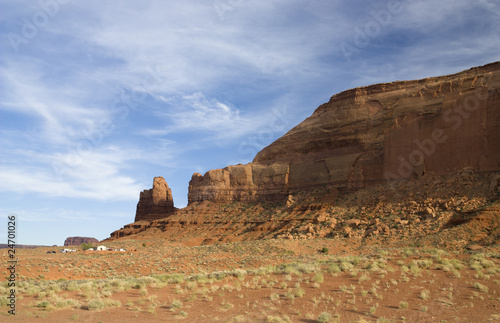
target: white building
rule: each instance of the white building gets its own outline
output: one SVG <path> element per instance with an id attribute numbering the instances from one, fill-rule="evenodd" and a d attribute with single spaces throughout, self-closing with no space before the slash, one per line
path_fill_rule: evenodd
<path id="1" fill-rule="evenodd" d="M 96 250 L 99 251 L 106 251 L 107 249 L 108 248 L 103 245 L 99 245 L 101 246 L 97 246 Z"/>
<path id="2" fill-rule="evenodd" d="M 68 249 L 61 249 L 60 252 L 63 253 L 76 252 L 76 250 Z"/>

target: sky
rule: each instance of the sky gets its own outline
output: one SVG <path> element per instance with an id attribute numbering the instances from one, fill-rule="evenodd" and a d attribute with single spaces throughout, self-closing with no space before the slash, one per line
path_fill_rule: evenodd
<path id="1" fill-rule="evenodd" d="M 133 221 L 140 191 L 151 188 L 154 176 L 163 176 L 172 190 L 175 206 L 186 207 L 189 180 L 194 173 L 252 161 L 257 152 L 274 141 L 310 115 L 333 95 L 347 89 L 376 83 L 415 79 L 454 73 L 500 60 L 500 2 L 496 0 L 397 0 L 377 1 L 355 0 L 244 0 L 94 1 L 60 0 L 16 1 L 0 0 L 0 243 L 6 243 L 8 216 L 16 216 L 16 240 L 17 244 L 62 245 L 69 236 L 85 236 L 105 239 L 114 231 Z"/>

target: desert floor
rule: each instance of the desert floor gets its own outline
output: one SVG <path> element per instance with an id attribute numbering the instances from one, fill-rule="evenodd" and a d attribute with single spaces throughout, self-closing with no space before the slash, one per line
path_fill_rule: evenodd
<path id="1" fill-rule="evenodd" d="M 32 250 L 17 250 L 16 285 L 16 316 L 9 315 L 8 298 L 10 289 L 5 279 L 0 288 L 0 322 L 133 322 L 139 321 L 156 322 L 175 321 L 200 322 L 481 322 L 500 321 L 500 247 L 496 245 L 476 251 L 463 250 L 459 251 L 428 247 L 400 247 L 395 243 L 372 243 L 349 239 L 288 240 L 279 239 L 239 242 L 200 246 L 190 246 L 153 238 L 149 239 L 123 239 L 106 244 L 113 248 L 126 248 L 127 252 L 91 252 L 59 253 L 59 248 L 40 248 Z M 2 277 L 8 276 L 7 251 L 2 249 Z M 45 252 L 50 250 L 58 250 L 55 254 Z"/>

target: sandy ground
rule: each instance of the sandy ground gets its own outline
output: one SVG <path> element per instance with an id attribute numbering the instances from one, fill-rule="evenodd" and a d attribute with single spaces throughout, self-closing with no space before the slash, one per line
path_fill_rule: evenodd
<path id="1" fill-rule="evenodd" d="M 153 240 L 127 240 L 112 242 L 128 248 L 129 252 L 78 252 L 70 254 L 46 254 L 47 248 L 18 251 L 17 281 L 22 283 L 18 290 L 15 316 L 7 315 L 8 307 L 2 305 L 0 320 L 7 322 L 135 322 L 139 321 L 158 322 L 183 320 L 190 322 L 361 322 L 484 322 L 500 320 L 500 249 L 495 246 L 476 252 L 457 252 L 428 248 L 386 248 L 330 239 L 304 240 L 293 241 L 277 239 L 206 246 L 192 246 Z M 150 281 L 134 284 L 145 277 L 153 277 Z M 67 286 L 72 280 L 75 284 L 71 289 Z M 72 304 L 65 304 L 62 300 L 72 300 Z M 98 299 L 97 306 L 90 306 Z M 321 251 L 327 247 L 328 253 Z"/>

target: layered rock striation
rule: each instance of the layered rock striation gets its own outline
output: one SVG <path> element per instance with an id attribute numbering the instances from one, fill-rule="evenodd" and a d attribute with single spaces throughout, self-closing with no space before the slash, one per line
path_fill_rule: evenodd
<path id="1" fill-rule="evenodd" d="M 288 187 L 290 167 L 288 163 L 273 163 L 268 165 L 264 165 L 257 163 L 252 163 L 245 165 L 241 165 L 229 166 L 223 169 L 211 170 L 204 175 L 197 173 L 193 175 L 189 184 L 188 203 L 196 202 L 209 201 L 220 203 L 239 201 L 244 202 L 249 202 L 259 200 L 263 200 L 274 201 L 283 199 L 289 191 Z"/>
<path id="2" fill-rule="evenodd" d="M 96 244 L 100 242 L 96 238 L 88 237 L 69 237 L 65 240 L 64 245 L 65 246 L 79 246 L 84 243 L 91 244 Z"/>
<path id="3" fill-rule="evenodd" d="M 318 107 L 311 116 L 257 154 L 252 164 L 229 166 L 223 169 L 211 170 L 203 175 L 195 172 L 189 184 L 188 203 L 207 201 L 222 203 L 238 201 L 247 202 L 262 200 L 283 200 L 290 194 L 319 187 L 329 186 L 341 190 L 355 190 L 374 184 L 395 182 L 421 176 L 427 173 L 448 174 L 461 169 L 468 169 L 476 173 L 498 172 L 500 168 L 500 61 L 481 67 L 474 68 L 457 74 L 412 81 L 402 81 L 380 84 L 348 90 L 333 96 L 329 102 Z"/>
<path id="4" fill-rule="evenodd" d="M 149 221 L 164 218 L 178 210 L 174 206 L 173 198 L 171 190 L 163 177 L 155 177 L 153 181 L 153 188 L 148 190 L 141 191 L 139 201 L 137 205 L 135 222 L 143 220 Z"/>

